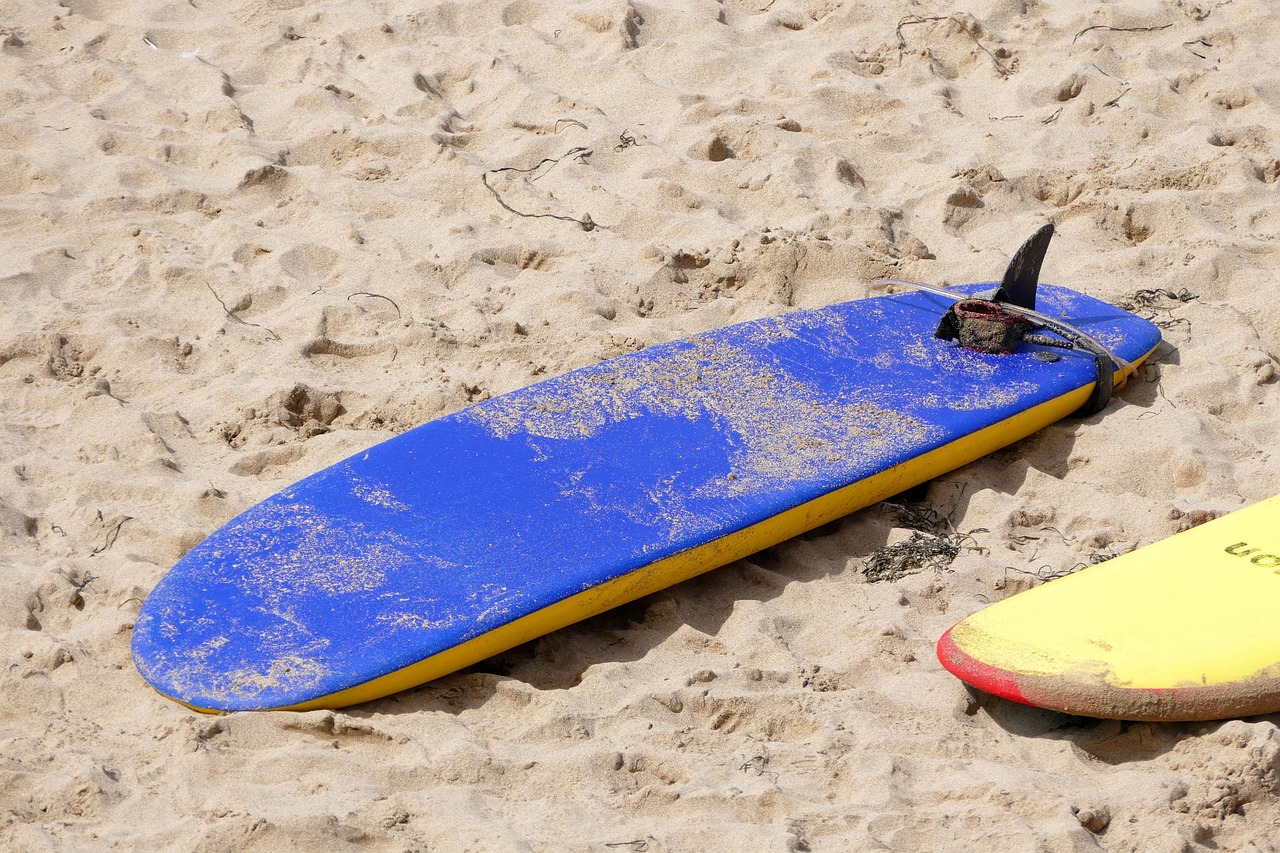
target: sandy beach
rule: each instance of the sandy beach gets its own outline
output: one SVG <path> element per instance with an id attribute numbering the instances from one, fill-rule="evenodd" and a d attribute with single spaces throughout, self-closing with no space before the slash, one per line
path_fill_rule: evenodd
<path id="1" fill-rule="evenodd" d="M 298 0 L 0 0 L 0 848 L 16 851 L 1088 851 L 1280 850 L 1280 715 L 1191 724 L 1122 723 L 1059 715 L 972 693 L 938 664 L 933 647 L 944 630 L 985 604 L 1276 494 L 1280 473 L 1280 307 L 1274 277 L 1280 266 L 1280 23 L 1266 0 L 1153 0 L 1091 4 L 1011 0 L 858 4 L 829 0 L 517 0 L 494 3 Z M 306 475 L 423 422 L 576 367 L 729 324 L 874 294 L 885 276 L 940 285 L 998 279 L 1016 246 L 1046 221 L 1058 228 L 1041 277 L 1155 318 L 1166 342 L 1102 414 L 1067 420 L 920 488 L 909 497 L 970 538 L 951 564 L 876 583 L 864 571 L 872 554 L 906 535 L 900 515 L 883 504 L 411 691 L 338 711 L 196 714 L 154 693 L 132 666 L 129 637 L 140 603 L 178 558 L 236 514 Z"/>

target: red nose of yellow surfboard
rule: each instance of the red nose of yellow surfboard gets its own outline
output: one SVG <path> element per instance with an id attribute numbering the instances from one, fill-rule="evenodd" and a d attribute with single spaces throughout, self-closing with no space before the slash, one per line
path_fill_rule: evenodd
<path id="1" fill-rule="evenodd" d="M 962 680 L 996 696 L 1063 712 L 1106 718 L 1165 721 L 1218 719 L 1280 711 L 1280 556 L 1280 497 L 1275 497 L 985 608 L 958 623 L 941 637 L 937 650 L 941 664 Z"/>

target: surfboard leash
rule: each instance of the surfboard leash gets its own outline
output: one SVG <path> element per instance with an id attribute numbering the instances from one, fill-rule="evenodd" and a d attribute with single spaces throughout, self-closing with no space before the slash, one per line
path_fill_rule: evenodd
<path id="1" fill-rule="evenodd" d="M 1091 397 L 1076 413 L 1087 416 L 1102 410 L 1110 401 L 1114 388 L 1123 387 L 1128 378 L 1136 373 L 1134 366 L 1108 350 L 1104 345 L 1082 330 L 1029 308 L 1007 302 L 964 297 L 933 285 L 896 279 L 880 279 L 879 283 L 903 285 L 945 297 L 953 302 L 944 314 L 935 333 L 936 338 L 949 341 L 954 340 L 966 348 L 992 354 L 1006 354 L 1014 351 L 1020 342 L 1043 347 L 1087 352 L 1094 357 L 1097 379 Z M 1039 333 L 1043 331 L 1053 332 L 1058 338 Z M 1114 380 L 1117 369 L 1121 372 L 1119 381 Z"/>

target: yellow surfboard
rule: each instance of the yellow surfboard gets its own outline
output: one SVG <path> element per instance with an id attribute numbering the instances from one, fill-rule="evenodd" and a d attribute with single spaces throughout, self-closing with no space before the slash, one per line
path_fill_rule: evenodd
<path id="1" fill-rule="evenodd" d="M 1275 497 L 985 608 L 956 624 L 938 641 L 938 658 L 950 672 L 980 689 L 1011 700 L 1067 713 L 1114 719 L 1161 721 L 1207 720 L 1280 711 L 1280 497 Z"/>

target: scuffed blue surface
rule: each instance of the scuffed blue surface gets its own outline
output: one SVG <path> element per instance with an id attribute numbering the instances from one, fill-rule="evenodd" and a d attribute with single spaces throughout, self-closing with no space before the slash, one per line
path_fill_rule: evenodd
<path id="1" fill-rule="evenodd" d="M 984 355 L 933 339 L 947 301 L 933 294 L 913 292 L 754 321 L 627 355 L 516 391 L 416 428 L 313 475 L 248 510 L 193 549 L 158 584 L 136 619 L 132 651 L 139 670 L 159 691 L 196 706 L 229 710 L 280 707 L 324 696 L 399 669 L 607 580 L 751 525 L 1094 381 L 1092 358 L 1070 353 L 1052 364 L 1032 358 L 1031 346 L 1010 355 Z M 1126 360 L 1141 357 L 1160 340 L 1154 325 L 1065 288 L 1042 286 L 1038 310 L 1079 324 Z M 989 293 L 991 285 L 973 285 L 962 290 Z"/>

